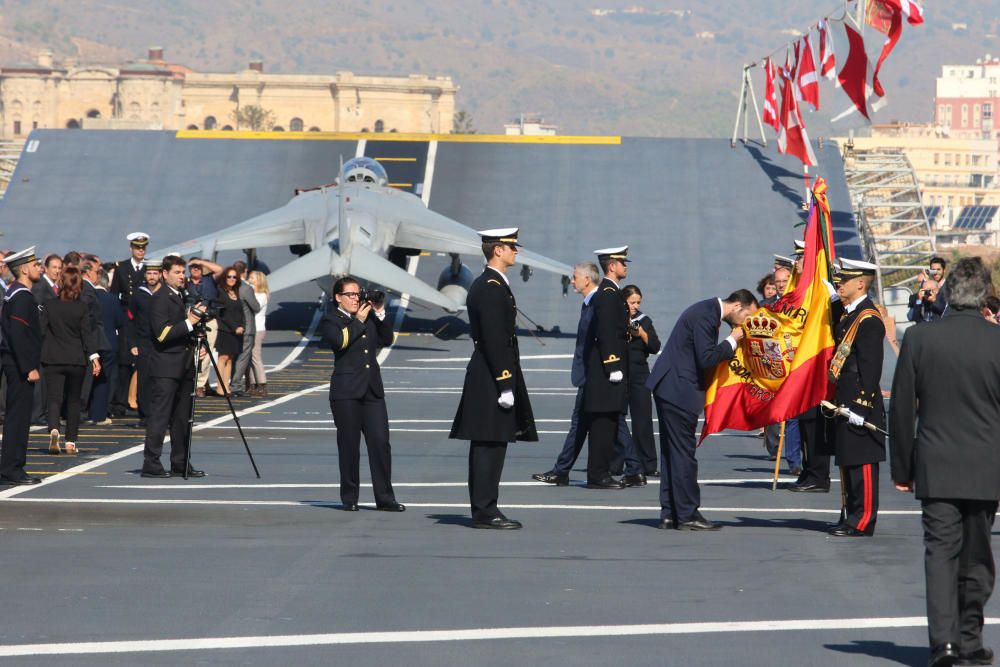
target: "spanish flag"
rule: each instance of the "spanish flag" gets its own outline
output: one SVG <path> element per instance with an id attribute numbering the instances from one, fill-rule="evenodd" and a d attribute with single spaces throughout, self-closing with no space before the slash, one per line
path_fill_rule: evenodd
<path id="1" fill-rule="evenodd" d="M 706 393 L 705 418 L 701 439 L 725 429 L 753 430 L 797 416 L 831 396 L 833 387 L 828 378 L 828 370 L 834 351 L 829 283 L 833 249 L 826 181 L 817 179 L 813 192 L 805 234 L 804 266 L 801 274 L 794 275 L 784 294 L 777 302 L 761 308 L 742 325 L 745 334 L 733 358 L 726 364 L 720 364 Z"/>

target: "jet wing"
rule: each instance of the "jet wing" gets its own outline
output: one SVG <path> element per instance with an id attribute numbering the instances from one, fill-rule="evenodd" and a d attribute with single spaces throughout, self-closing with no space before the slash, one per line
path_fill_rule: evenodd
<path id="1" fill-rule="evenodd" d="M 203 236 L 148 253 L 149 256 L 162 257 L 170 254 L 212 257 L 217 251 L 309 244 L 315 247 L 325 243 L 326 223 L 328 213 L 328 198 L 323 191 L 310 191 L 296 196 L 284 206 L 267 212 L 238 224 Z"/>

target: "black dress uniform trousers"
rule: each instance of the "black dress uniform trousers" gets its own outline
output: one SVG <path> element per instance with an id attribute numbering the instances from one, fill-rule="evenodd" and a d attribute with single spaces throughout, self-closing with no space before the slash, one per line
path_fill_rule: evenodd
<path id="1" fill-rule="evenodd" d="M 502 515 L 497 506 L 500 482 L 508 443 L 500 441 L 478 441 L 474 440 L 470 442 L 469 463 L 469 474 L 468 479 L 470 496 L 471 516 L 475 522 L 487 522 Z"/>
<path id="2" fill-rule="evenodd" d="M 984 621 L 984 607 L 992 592 L 995 579 L 995 566 L 991 543 L 991 534 L 998 503 L 994 500 L 948 499 L 922 499 L 925 552 L 926 598 L 930 646 L 936 646 L 950 642 L 958 643 L 960 654 L 972 653 L 982 647 L 982 629 Z"/>
<path id="3" fill-rule="evenodd" d="M 587 466 L 587 476 L 588 482 L 600 482 L 609 476 L 614 454 L 614 447 L 616 440 L 618 424 L 621 415 L 617 412 L 584 412 L 583 416 L 585 427 L 584 431 L 589 433 L 589 448 Z"/>
<path id="4" fill-rule="evenodd" d="M 147 472 L 157 472 L 163 469 L 160 460 L 165 436 L 169 429 L 171 442 L 170 465 L 171 471 L 182 473 L 185 469 L 188 448 L 190 444 L 189 423 L 194 382 L 190 374 L 186 373 L 183 379 L 160 377 L 152 377 L 148 379 L 150 385 L 150 413 L 147 418 L 146 445 L 143 470 Z"/>
<path id="5" fill-rule="evenodd" d="M 870 533 L 874 531 L 879 503 L 878 483 L 879 463 L 870 463 L 868 464 L 842 467 L 846 502 L 844 510 L 844 522 L 860 531 Z"/>
<path id="6" fill-rule="evenodd" d="M 357 503 L 359 495 L 360 438 L 364 435 L 373 485 L 374 495 L 377 505 L 386 505 L 396 502 L 391 483 L 391 452 L 389 438 L 387 409 L 384 398 L 376 396 L 369 386 L 365 395 L 358 399 L 347 399 L 331 400 L 331 409 L 337 430 L 337 440 L 340 477 L 340 494 L 343 503 Z"/>
<path id="7" fill-rule="evenodd" d="M 35 385 L 19 375 L 16 368 L 4 366 L 3 370 L 7 385 L 6 398 L 6 412 L 3 427 L 3 440 L 0 452 L 0 476 L 10 479 L 21 479 L 28 476 L 24 470 L 31 423 Z"/>

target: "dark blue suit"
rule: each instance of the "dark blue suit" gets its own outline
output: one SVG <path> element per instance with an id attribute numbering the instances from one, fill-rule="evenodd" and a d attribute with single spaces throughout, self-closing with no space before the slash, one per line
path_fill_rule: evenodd
<path id="1" fill-rule="evenodd" d="M 118 378 L 119 331 L 124 327 L 124 312 L 116 298 L 106 290 L 97 288 L 95 292 L 100 307 L 103 329 L 110 349 L 100 351 L 101 374 L 94 379 L 88 418 L 97 423 L 107 418 L 110 398 L 114 393 Z"/>
<path id="2" fill-rule="evenodd" d="M 579 427 L 584 395 L 583 387 L 586 381 L 586 363 L 594 338 L 592 330 L 593 311 L 586 301 L 581 307 L 581 313 L 576 338 L 576 342 L 571 371 L 571 382 L 578 390 L 568 432 L 562 449 L 552 470 L 557 475 L 568 475 L 579 455 L 589 432 Z M 624 456 L 626 474 L 632 475 L 643 472 L 626 421 L 624 414 L 619 417 L 616 447 L 619 451 L 619 459 Z"/>
<path id="3" fill-rule="evenodd" d="M 726 340 L 718 342 L 722 311 L 719 300 L 714 298 L 695 303 L 681 314 L 652 370 L 646 385 L 653 393 L 659 421 L 661 438 L 661 519 L 671 519 L 681 523 L 694 520 L 700 503 L 700 492 L 697 481 L 696 432 L 698 417 L 703 408 L 704 396 L 712 369 L 719 363 L 732 358 L 735 348 Z"/>

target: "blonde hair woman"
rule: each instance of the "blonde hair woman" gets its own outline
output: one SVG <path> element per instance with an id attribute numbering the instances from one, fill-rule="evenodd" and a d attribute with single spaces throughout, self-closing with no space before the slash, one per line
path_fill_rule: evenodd
<path id="1" fill-rule="evenodd" d="M 249 379 L 248 383 L 250 396 L 267 397 L 267 379 L 262 357 L 262 345 L 266 332 L 265 325 L 267 308 L 269 296 L 269 289 L 266 275 L 259 271 L 252 271 L 249 275 L 249 283 L 253 286 L 256 298 L 260 306 L 259 312 L 255 315 L 256 333 L 248 373 Z"/>

